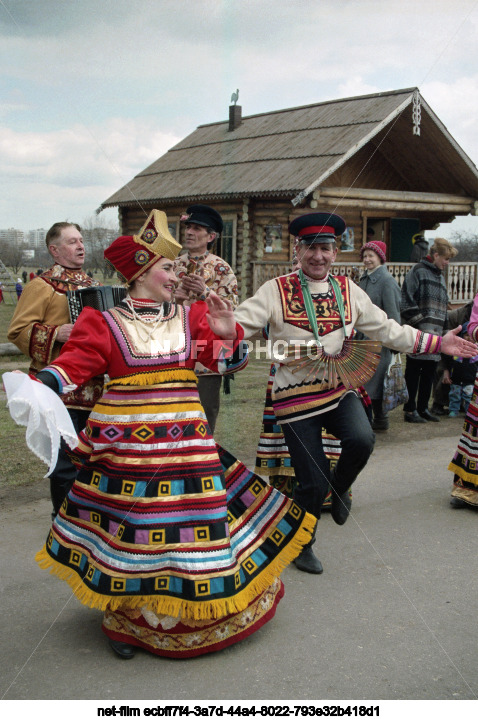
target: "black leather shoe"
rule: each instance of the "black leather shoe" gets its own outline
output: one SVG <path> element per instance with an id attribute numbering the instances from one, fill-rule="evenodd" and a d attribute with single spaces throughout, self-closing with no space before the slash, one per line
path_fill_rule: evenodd
<path id="1" fill-rule="evenodd" d="M 442 407 L 434 405 L 432 405 L 431 412 L 433 415 L 438 416 L 446 416 L 449 412 Z"/>
<path id="2" fill-rule="evenodd" d="M 304 547 L 298 557 L 294 561 L 295 566 L 302 571 L 313 574 L 323 574 L 323 567 L 319 559 L 315 555 L 312 549 L 312 543 L 311 543 Z"/>
<path id="3" fill-rule="evenodd" d="M 108 639 L 110 646 L 113 650 L 120 658 L 125 659 L 132 659 L 135 655 L 136 649 L 132 646 L 123 642 L 115 641 L 111 639 Z"/>
<path id="4" fill-rule="evenodd" d="M 468 504 L 463 500 L 457 497 L 451 497 L 450 501 L 450 505 L 454 508 L 464 508 L 468 506 Z"/>
<path id="5" fill-rule="evenodd" d="M 409 412 L 404 412 L 404 420 L 405 422 L 414 423 L 426 423 L 426 422 L 425 418 L 421 417 L 416 410 L 415 411 Z"/>
<path id="6" fill-rule="evenodd" d="M 351 506 L 352 504 L 349 491 L 347 491 L 340 496 L 333 492 L 332 495 L 331 516 L 338 525 L 343 525 L 346 521 L 350 513 Z"/>
<path id="7" fill-rule="evenodd" d="M 418 414 L 421 418 L 426 420 L 427 421 L 435 422 L 439 422 L 439 418 L 431 413 L 428 409 L 425 410 L 421 412 L 418 412 Z"/>
<path id="8" fill-rule="evenodd" d="M 375 417 L 372 422 L 372 428 L 373 430 L 384 431 L 389 429 L 389 419 L 386 417 Z"/>

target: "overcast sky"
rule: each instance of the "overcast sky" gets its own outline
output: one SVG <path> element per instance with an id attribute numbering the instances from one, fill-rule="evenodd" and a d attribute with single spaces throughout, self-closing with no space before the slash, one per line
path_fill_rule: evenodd
<path id="1" fill-rule="evenodd" d="M 478 165 L 478 73 L 477 52 L 478 0 L 165 0 L 0 0 L 0 228 L 48 228 L 54 221 L 66 219 L 83 223 L 106 198 L 199 125 L 227 119 L 231 95 L 238 88 L 244 116 L 338 98 L 415 86 L 474 163 Z M 117 210 L 103 212 L 98 220 L 111 221 Z"/>

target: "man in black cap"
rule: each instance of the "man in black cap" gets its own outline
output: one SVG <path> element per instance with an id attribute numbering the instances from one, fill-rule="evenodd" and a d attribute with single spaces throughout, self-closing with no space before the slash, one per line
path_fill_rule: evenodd
<path id="1" fill-rule="evenodd" d="M 229 300 L 235 309 L 238 303 L 237 280 L 231 267 L 224 260 L 209 251 L 223 229 L 222 217 L 215 209 L 203 204 L 189 206 L 180 220 L 185 224 L 185 238 L 184 247 L 188 250 L 175 261 L 175 271 L 180 282 L 175 295 L 176 302 L 186 304 L 205 299 L 212 290 L 222 298 Z M 198 363 L 195 371 L 198 376 L 198 390 L 212 434 L 214 431 L 220 405 L 221 376 L 213 373 Z"/>
<path id="2" fill-rule="evenodd" d="M 375 438 L 362 404 L 353 388 L 345 383 L 338 361 L 351 356 L 351 365 L 345 370 L 355 373 L 358 362 L 352 346 L 343 344 L 356 327 L 369 338 L 380 341 L 388 347 L 403 352 L 428 352 L 432 349 L 454 355 L 458 346 L 463 347 L 466 353 L 473 353 L 474 344 L 463 346 L 455 331 L 442 338 L 397 323 L 371 302 L 367 294 L 346 277 L 334 276 L 330 272 L 337 253 L 336 238 L 346 230 L 345 222 L 337 215 L 326 213 L 311 213 L 295 219 L 289 226 L 289 232 L 296 237 L 298 259 L 302 267 L 291 274 L 267 281 L 253 297 L 242 303 L 235 311 L 236 320 L 243 326 L 247 339 L 268 325 L 273 359 L 280 362 L 274 378 L 272 397 L 275 414 L 282 428 L 294 468 L 297 482 L 294 497 L 298 504 L 319 518 L 322 505 L 330 485 L 332 492 L 331 516 L 340 526 L 347 520 L 351 505 L 348 490 L 366 464 L 373 448 Z M 340 459 L 332 472 L 322 445 L 322 427 L 340 439 L 342 448 Z M 322 573 L 322 565 L 311 549 L 315 538 L 294 561 L 299 570 L 317 574 Z M 370 365 L 367 357 L 362 363 L 362 369 Z M 313 355 L 312 346 L 318 347 L 317 355 Z"/>
<path id="3" fill-rule="evenodd" d="M 426 257 L 429 251 L 429 244 L 422 232 L 415 234 L 412 238 L 413 246 L 410 257 L 410 262 L 414 263 L 418 263 L 422 258 Z"/>

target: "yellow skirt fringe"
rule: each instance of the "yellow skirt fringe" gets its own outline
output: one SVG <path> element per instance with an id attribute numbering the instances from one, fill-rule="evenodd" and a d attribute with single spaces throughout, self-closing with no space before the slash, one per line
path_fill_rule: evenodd
<path id="1" fill-rule="evenodd" d="M 257 465 L 256 464 L 254 472 L 258 475 L 263 476 L 295 476 L 295 472 L 293 468 L 289 467 L 283 467 L 279 466 L 271 467 L 264 468 Z"/>
<path id="2" fill-rule="evenodd" d="M 299 554 L 303 547 L 311 540 L 317 521 L 313 515 L 306 513 L 300 527 L 289 544 L 247 588 L 230 598 L 199 602 L 176 599 L 164 596 L 108 596 L 94 592 L 86 586 L 76 572 L 52 559 L 47 552 L 45 547 L 36 554 L 35 559 L 42 569 L 49 569 L 52 574 L 67 582 L 75 595 L 84 605 L 104 611 L 107 607 L 113 610 L 128 609 L 145 606 L 156 613 L 197 620 L 207 620 L 219 618 L 245 610 L 256 597 L 268 588 L 281 573 Z"/>
<path id="3" fill-rule="evenodd" d="M 448 467 L 448 470 L 457 475 L 463 481 L 471 483 L 478 491 L 478 476 L 474 473 L 469 473 L 464 470 L 461 466 L 457 465 L 452 461 L 451 461 Z"/>
<path id="4" fill-rule="evenodd" d="M 197 382 L 197 377 L 194 371 L 190 369 L 176 369 L 178 368 L 161 371 L 155 371 L 148 373 L 140 373 L 116 378 L 111 380 L 105 385 L 105 389 L 108 390 L 117 385 L 129 385 L 134 386 L 151 385 L 168 382 L 182 381 L 187 382 Z"/>

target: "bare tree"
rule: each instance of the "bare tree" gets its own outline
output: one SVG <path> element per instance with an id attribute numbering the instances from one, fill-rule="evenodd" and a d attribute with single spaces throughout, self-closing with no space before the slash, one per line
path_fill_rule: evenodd
<path id="1" fill-rule="evenodd" d="M 20 269 L 24 263 L 24 253 L 27 248 L 26 243 L 19 242 L 12 237 L 12 239 L 8 238 L 0 241 L 0 257 L 5 266 L 10 267 L 15 275 L 18 275 Z"/>
<path id="2" fill-rule="evenodd" d="M 35 265 L 39 268 L 46 269 L 52 265 L 52 258 L 45 244 L 35 248 Z"/>
<path id="3" fill-rule="evenodd" d="M 456 258 L 457 261 L 472 261 L 476 262 L 478 258 L 478 234 L 470 231 L 460 230 L 462 231 L 454 231 L 450 236 L 451 243 L 455 246 L 458 251 Z"/>
<path id="4" fill-rule="evenodd" d="M 102 271 L 105 278 L 113 278 L 114 272 L 111 267 L 105 262 L 104 255 L 104 251 L 119 234 L 119 227 L 113 222 L 105 223 L 101 226 L 97 225 L 98 221 L 95 215 L 85 219 L 81 225 L 83 238 L 85 242 L 87 252 L 86 257 L 85 268 L 94 272 Z"/>

